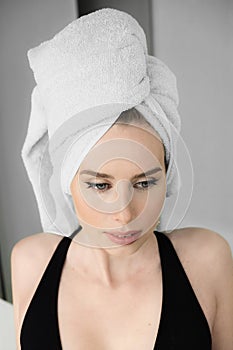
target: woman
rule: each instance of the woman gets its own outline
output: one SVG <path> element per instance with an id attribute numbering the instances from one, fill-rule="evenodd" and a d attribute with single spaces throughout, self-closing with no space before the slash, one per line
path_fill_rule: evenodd
<path id="1" fill-rule="evenodd" d="M 38 190 L 36 179 L 33 175 L 33 168 L 37 173 L 40 165 L 42 186 L 50 179 L 51 191 L 54 195 L 55 215 L 51 214 L 50 223 L 45 223 L 44 209 L 37 198 L 44 229 L 49 226 L 53 229 L 27 237 L 16 244 L 12 252 L 12 286 L 18 349 L 99 349 L 104 350 L 127 349 L 198 349 L 231 350 L 233 346 L 233 271 L 230 247 L 222 236 L 208 229 L 191 227 L 175 229 L 170 233 L 157 231 L 166 196 L 173 193 L 178 183 L 174 169 L 175 145 L 171 128 L 179 133 L 179 118 L 176 110 L 177 104 L 173 77 L 165 65 L 146 56 L 145 42 L 142 31 L 130 15 L 111 9 L 104 9 L 79 19 L 53 39 L 31 52 L 30 61 L 37 83 L 32 99 L 32 113 L 23 155 L 36 194 Z M 49 186 L 42 188 L 46 196 L 44 203 L 50 211 Z M 65 235 L 73 222 L 75 228 L 75 218 L 79 224 L 69 238 Z M 80 48 L 80 36 L 86 47 L 93 49 L 96 56 Z M 99 128 L 103 115 L 109 115 L 110 123 Z M 76 78 L 77 66 L 79 71 L 84 67 L 82 79 Z M 50 154 L 44 144 L 49 140 L 52 145 Z M 53 174 L 48 171 L 49 163 L 51 159 Z M 66 203 L 59 195 L 61 186 Z M 73 137 L 79 129 L 79 137 L 74 141 Z M 74 212 L 68 209 L 69 204 L 73 205 Z M 106 36 L 108 49 L 104 51 Z M 83 129 L 88 131 L 82 139 Z M 64 234 L 63 238 L 52 233 Z"/>

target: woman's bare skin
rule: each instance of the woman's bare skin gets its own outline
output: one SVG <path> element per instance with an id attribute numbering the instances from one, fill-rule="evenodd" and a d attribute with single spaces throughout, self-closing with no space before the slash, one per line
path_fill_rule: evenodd
<path id="1" fill-rule="evenodd" d="M 83 349 L 115 350 L 121 348 L 126 350 L 135 349 L 152 349 L 157 335 L 161 310 L 162 296 L 162 285 L 159 254 L 156 238 L 153 234 L 150 238 L 154 243 L 154 254 L 149 254 L 149 258 L 141 261 L 143 267 L 142 271 L 123 277 L 111 275 L 111 283 L 90 266 L 73 266 L 74 258 L 80 249 L 78 243 L 72 242 L 68 251 L 62 274 L 59 288 L 58 307 L 58 316 L 61 339 L 64 350 Z M 212 336 L 213 350 L 231 350 L 233 342 L 233 264 L 231 252 L 229 245 L 223 237 L 216 232 L 203 228 L 188 227 L 175 230 L 167 234 L 171 240 L 190 281 L 208 322 Z M 12 253 L 12 284 L 17 342 L 18 349 L 20 349 L 19 338 L 23 319 L 32 297 L 51 257 L 62 237 L 51 233 L 39 233 L 22 239 L 14 247 Z M 117 327 L 118 324 L 122 325 L 121 335 Z M 92 309 L 91 318 L 88 310 Z"/>

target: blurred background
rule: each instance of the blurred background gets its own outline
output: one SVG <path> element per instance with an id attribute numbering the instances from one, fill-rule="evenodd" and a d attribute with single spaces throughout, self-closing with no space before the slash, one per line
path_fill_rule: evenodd
<path id="1" fill-rule="evenodd" d="M 42 231 L 35 197 L 20 155 L 21 150 L 26 134 L 30 110 L 30 96 L 35 83 L 27 59 L 27 50 L 52 37 L 75 18 L 104 7 L 111 7 L 128 12 L 136 18 L 146 33 L 149 53 L 163 60 L 176 75 L 180 100 L 179 110 L 182 121 L 182 136 L 191 155 L 194 174 L 194 186 L 190 206 L 179 227 L 191 226 L 204 227 L 214 230 L 224 236 L 233 248 L 233 217 L 232 213 L 233 193 L 233 157 L 232 116 L 233 104 L 232 90 L 233 72 L 233 0 L 143 0 L 76 1 L 72 0 L 0 0 L 0 170 L 0 298 L 12 302 L 10 267 L 10 255 L 13 245 L 24 237 Z"/>

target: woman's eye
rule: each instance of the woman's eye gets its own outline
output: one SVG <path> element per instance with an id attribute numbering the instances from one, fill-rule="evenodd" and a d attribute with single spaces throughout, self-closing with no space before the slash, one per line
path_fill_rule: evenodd
<path id="1" fill-rule="evenodd" d="M 158 180 L 154 179 L 150 179 L 152 180 L 148 180 L 136 183 L 135 185 L 140 185 L 138 189 L 140 190 L 144 190 L 148 189 L 148 187 L 155 185 L 156 185 Z"/>
<path id="2" fill-rule="evenodd" d="M 111 186 L 107 183 L 98 183 L 84 182 L 89 186 L 86 188 L 91 188 L 97 191 L 102 192 L 106 191 L 106 185 L 109 186 Z"/>
<path id="3" fill-rule="evenodd" d="M 89 186 L 86 188 L 91 188 L 99 192 L 103 192 L 107 190 L 111 187 L 111 185 L 107 183 L 98 183 L 84 182 Z M 135 184 L 134 187 L 139 190 L 145 190 L 149 188 L 151 186 L 156 185 L 158 180 L 154 179 L 152 179 L 150 180 L 142 181 Z"/>

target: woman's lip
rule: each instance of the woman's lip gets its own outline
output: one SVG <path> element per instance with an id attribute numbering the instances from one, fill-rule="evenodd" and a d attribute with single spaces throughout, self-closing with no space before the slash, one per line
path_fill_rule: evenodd
<path id="1" fill-rule="evenodd" d="M 103 232 L 105 233 L 115 235 L 120 235 L 124 236 L 130 234 L 136 234 L 142 231 L 128 231 L 124 232 L 120 231 L 114 231 L 112 232 Z"/>
<path id="2" fill-rule="evenodd" d="M 115 231 L 114 233 L 112 232 L 104 232 L 112 242 L 119 244 L 128 244 L 132 243 L 140 237 L 142 231 L 136 231 L 118 232 Z M 129 235 L 128 237 L 126 236 Z"/>

